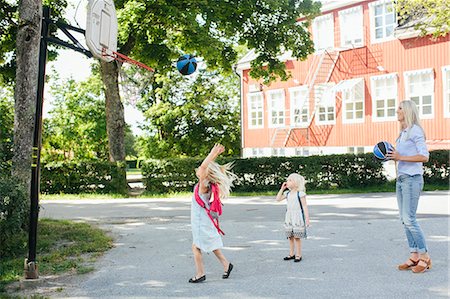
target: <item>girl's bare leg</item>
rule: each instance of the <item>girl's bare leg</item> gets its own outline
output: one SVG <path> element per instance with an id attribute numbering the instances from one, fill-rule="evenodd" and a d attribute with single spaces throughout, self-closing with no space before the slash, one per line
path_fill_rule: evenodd
<path id="1" fill-rule="evenodd" d="M 298 257 L 302 257 L 301 239 L 299 238 L 295 238 L 296 252 L 296 256 Z"/>
<path id="2" fill-rule="evenodd" d="M 220 249 L 217 249 L 212 252 L 216 255 L 216 256 L 220 262 L 223 266 L 224 268 L 224 272 L 227 272 L 230 263 L 229 262 L 223 254 Z"/>
<path id="3" fill-rule="evenodd" d="M 292 256 L 294 255 L 294 237 L 289 237 L 289 243 L 290 251 L 289 255 Z"/>
<path id="4" fill-rule="evenodd" d="M 205 273 L 204 271 L 204 267 L 202 259 L 202 254 L 200 249 L 198 248 L 193 244 L 192 246 L 192 250 L 194 255 L 194 259 L 196 271 L 196 278 L 202 277 Z"/>

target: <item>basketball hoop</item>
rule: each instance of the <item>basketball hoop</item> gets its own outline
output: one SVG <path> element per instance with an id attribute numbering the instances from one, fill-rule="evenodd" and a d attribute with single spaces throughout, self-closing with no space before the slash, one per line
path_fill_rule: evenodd
<path id="1" fill-rule="evenodd" d="M 106 48 L 102 48 L 102 56 L 111 58 L 122 63 L 127 63 L 135 65 L 141 68 L 143 68 L 151 72 L 154 72 L 154 69 L 148 66 L 125 55 L 115 51 L 108 51 L 110 52 L 109 54 Z"/>

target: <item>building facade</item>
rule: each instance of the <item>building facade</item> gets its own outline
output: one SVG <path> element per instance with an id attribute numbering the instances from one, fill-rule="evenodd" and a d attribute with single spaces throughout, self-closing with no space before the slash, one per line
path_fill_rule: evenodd
<path id="1" fill-rule="evenodd" d="M 291 76 L 287 82 L 277 81 L 267 86 L 249 76 L 250 62 L 256 57 L 252 50 L 237 63 L 237 70 L 241 78 L 241 116 L 243 157 L 272 156 L 305 156 L 319 154 L 357 153 L 370 152 L 378 141 L 385 140 L 394 144 L 399 132 L 396 110 L 400 101 L 407 98 L 415 101 L 418 106 L 429 149 L 450 149 L 450 35 L 434 39 L 429 36 L 421 37 L 415 29 L 407 24 L 398 27 L 395 9 L 390 0 L 372 1 L 327 1 L 322 8 L 322 14 L 314 19 L 310 28 L 316 51 L 304 61 L 295 60 L 287 53 L 282 57 Z"/>

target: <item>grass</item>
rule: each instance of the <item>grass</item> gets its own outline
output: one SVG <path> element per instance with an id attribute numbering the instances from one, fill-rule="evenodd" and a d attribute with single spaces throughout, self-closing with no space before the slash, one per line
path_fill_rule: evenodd
<path id="1" fill-rule="evenodd" d="M 93 262 L 106 251 L 113 247 L 113 239 L 103 231 L 86 223 L 78 223 L 67 221 L 45 219 L 41 219 L 38 226 L 37 261 L 40 275 L 52 275 L 70 272 L 81 274 L 90 272 L 94 269 L 92 266 Z M 29 252 L 25 245 L 11 256 L 2 257 L 0 264 L 0 297 L 1 299 L 6 285 L 19 280 L 23 277 L 24 260 Z M 26 236 L 22 236 L 24 242 L 26 243 Z"/>

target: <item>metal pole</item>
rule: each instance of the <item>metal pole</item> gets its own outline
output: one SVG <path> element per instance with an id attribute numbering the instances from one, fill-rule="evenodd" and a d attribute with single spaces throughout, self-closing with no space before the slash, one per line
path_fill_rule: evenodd
<path id="1" fill-rule="evenodd" d="M 45 78 L 45 72 L 47 56 L 47 38 L 49 30 L 48 27 L 50 15 L 50 8 L 47 6 L 43 6 L 43 15 L 41 29 L 41 34 L 39 54 L 39 60 L 38 83 L 36 102 L 35 120 L 35 124 L 33 140 L 32 161 L 32 170 L 30 200 L 30 212 L 29 235 L 29 240 L 28 244 L 29 248 L 28 259 L 25 260 L 25 279 L 36 279 L 39 277 L 36 259 L 37 231 L 39 207 L 39 199 L 40 163 L 40 157 L 42 138 L 42 113 Z"/>

